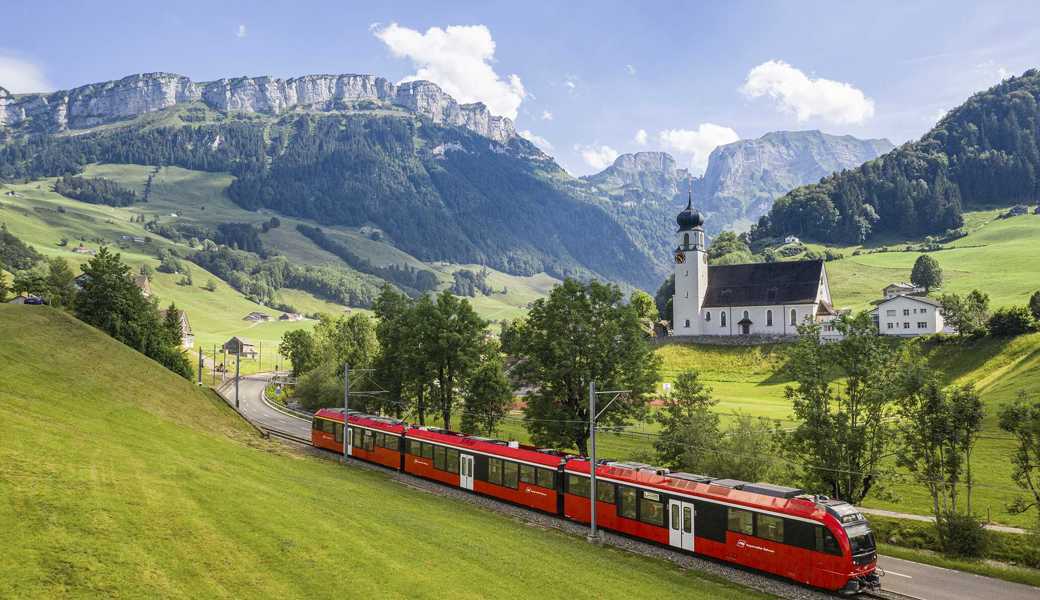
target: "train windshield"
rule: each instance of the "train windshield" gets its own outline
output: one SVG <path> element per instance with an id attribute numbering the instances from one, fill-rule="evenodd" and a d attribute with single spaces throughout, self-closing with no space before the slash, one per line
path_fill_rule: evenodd
<path id="1" fill-rule="evenodd" d="M 845 528 L 849 539 L 853 556 L 869 552 L 873 552 L 877 549 L 873 533 L 872 533 L 866 523 L 862 523 Z"/>

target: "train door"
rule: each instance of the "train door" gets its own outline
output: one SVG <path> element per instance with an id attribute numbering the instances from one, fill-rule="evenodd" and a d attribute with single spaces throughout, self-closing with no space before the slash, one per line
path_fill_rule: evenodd
<path id="1" fill-rule="evenodd" d="M 669 531 L 669 542 L 672 546 L 690 551 L 694 551 L 694 508 L 693 503 L 673 499 L 669 501 L 669 514 L 670 518 Z"/>
<path id="2" fill-rule="evenodd" d="M 346 444 L 347 451 L 347 455 L 350 456 L 352 455 L 352 445 L 353 429 L 350 427 L 346 427 L 347 445 Z"/>
<path id="3" fill-rule="evenodd" d="M 474 459 L 472 455 L 460 454 L 460 463 L 459 467 L 460 479 L 460 487 L 469 490 L 473 490 L 474 472 Z"/>

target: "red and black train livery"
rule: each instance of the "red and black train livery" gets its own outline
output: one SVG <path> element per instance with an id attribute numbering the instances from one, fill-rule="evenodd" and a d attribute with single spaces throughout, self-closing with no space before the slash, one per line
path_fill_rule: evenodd
<path id="1" fill-rule="evenodd" d="M 629 536 L 774 574 L 814 587 L 843 592 L 857 592 L 879 588 L 875 540 L 862 513 L 845 502 L 809 495 L 795 488 L 672 472 L 642 464 L 604 461 L 596 465 L 597 526 Z M 459 434 L 439 429 L 413 426 L 399 420 L 350 412 L 347 442 L 349 456 L 421 477 L 583 523 L 590 522 L 590 462 L 584 458 L 521 444 Z M 312 440 L 315 446 L 343 453 L 343 409 L 322 409 L 313 417 Z"/>

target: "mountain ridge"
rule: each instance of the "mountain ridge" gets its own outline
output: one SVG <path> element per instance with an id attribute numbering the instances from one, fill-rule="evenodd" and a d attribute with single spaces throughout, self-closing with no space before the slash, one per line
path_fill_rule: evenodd
<path id="1" fill-rule="evenodd" d="M 0 86 L 0 129 L 25 129 L 33 133 L 55 133 L 98 126 L 197 101 L 217 111 L 268 114 L 274 115 L 297 109 L 330 112 L 363 103 L 401 107 L 429 118 L 435 123 L 462 126 L 503 144 L 517 135 L 512 120 L 492 114 L 482 102 L 461 104 L 430 81 L 416 80 L 397 85 L 382 77 L 363 74 L 313 74 L 283 79 L 267 76 L 227 78 L 197 83 L 182 75 L 164 72 L 132 74 L 121 79 L 94 83 L 48 93 L 12 94 Z"/>

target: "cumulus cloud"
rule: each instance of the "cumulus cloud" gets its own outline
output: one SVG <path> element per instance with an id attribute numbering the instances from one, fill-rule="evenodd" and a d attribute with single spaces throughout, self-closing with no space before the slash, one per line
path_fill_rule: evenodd
<path id="1" fill-rule="evenodd" d="M 492 113 L 515 119 L 520 105 L 526 95 L 520 76 L 513 74 L 504 78 L 499 76 L 491 66 L 494 60 L 495 44 L 489 29 L 485 25 L 432 27 L 424 33 L 393 23 L 386 26 L 375 25 L 372 30 L 374 35 L 388 46 L 393 56 L 410 59 L 417 69 L 415 74 L 404 78 L 402 82 L 417 80 L 428 80 L 434 82 L 461 103 L 484 102 Z"/>
<path id="2" fill-rule="evenodd" d="M 554 147 L 547 139 L 534 133 L 529 130 L 521 130 L 519 134 L 547 154 L 553 151 Z"/>
<path id="3" fill-rule="evenodd" d="M 702 123 L 695 129 L 671 129 L 660 132 L 659 137 L 662 145 L 682 155 L 690 157 L 690 170 L 695 175 L 700 175 L 705 171 L 710 153 L 718 146 L 734 142 L 740 139 L 738 134 L 731 128 L 710 123 Z"/>
<path id="4" fill-rule="evenodd" d="M 628 74 L 633 76 L 636 75 L 637 71 L 635 67 L 631 64 L 626 64 L 625 69 Z"/>
<path id="5" fill-rule="evenodd" d="M 645 129 L 639 129 L 635 134 L 633 139 L 636 144 L 641 146 L 645 146 L 648 141 L 648 135 Z"/>
<path id="6" fill-rule="evenodd" d="M 236 38 L 243 38 L 247 36 L 247 29 L 245 24 L 239 24 L 236 31 Z"/>
<path id="7" fill-rule="evenodd" d="M 548 110 L 543 110 L 543 111 L 540 118 L 543 120 L 553 120 L 554 116 L 552 112 Z"/>
<path id="8" fill-rule="evenodd" d="M 31 62 L 12 56 L 0 55 L 0 86 L 13 93 L 43 92 L 52 90 L 52 86 L 45 76 L 41 68 Z"/>
<path id="9" fill-rule="evenodd" d="M 597 171 L 601 171 L 614 163 L 619 154 L 616 150 L 606 145 L 592 145 L 586 146 L 580 145 L 576 145 L 575 150 L 579 152 L 586 164 Z"/>
<path id="10" fill-rule="evenodd" d="M 795 114 L 799 122 L 815 117 L 837 124 L 861 123 L 874 116 L 874 101 L 866 96 L 862 91 L 848 83 L 819 78 L 812 79 L 800 70 L 782 61 L 771 60 L 752 68 L 740 90 L 751 98 L 767 96 L 773 99 L 783 111 Z"/>

